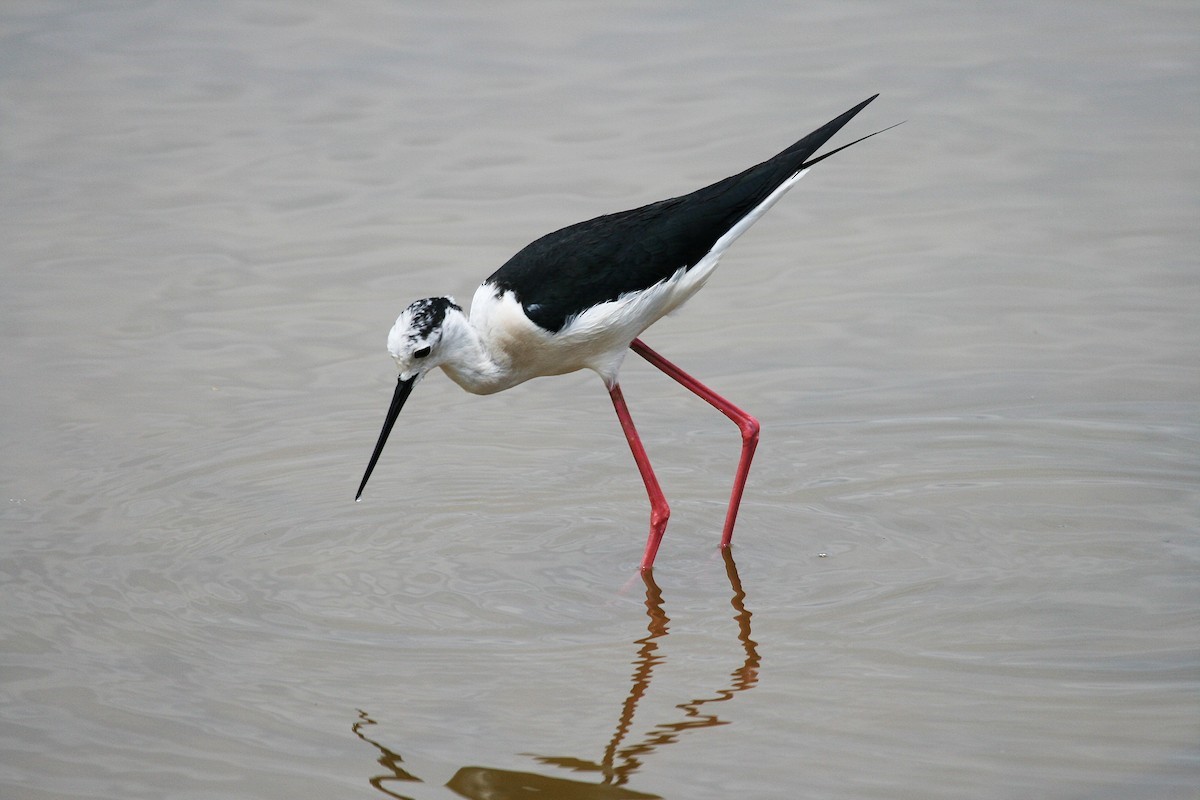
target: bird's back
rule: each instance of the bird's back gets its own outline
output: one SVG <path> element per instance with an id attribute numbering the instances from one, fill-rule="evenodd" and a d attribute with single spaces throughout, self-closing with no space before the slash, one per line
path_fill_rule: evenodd
<path id="1" fill-rule="evenodd" d="M 588 308 L 649 287 L 674 275 L 681 268 L 690 269 L 700 263 L 722 236 L 761 206 L 778 188 L 804 168 L 806 160 L 870 101 L 866 100 L 771 158 L 742 172 L 685 195 L 577 223 L 537 239 L 515 255 L 484 282 L 499 292 L 512 291 L 533 323 L 550 332 L 560 331 L 569 319 Z"/>

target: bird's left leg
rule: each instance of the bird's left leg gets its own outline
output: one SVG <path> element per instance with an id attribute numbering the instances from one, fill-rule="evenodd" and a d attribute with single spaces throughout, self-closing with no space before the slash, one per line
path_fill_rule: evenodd
<path id="1" fill-rule="evenodd" d="M 651 505 L 650 530 L 641 566 L 643 572 L 650 570 L 665 531 L 670 515 L 670 509 L 664 494 L 661 489 L 629 412 L 619 384 L 614 384 L 609 390 L 610 396 L 645 486 Z"/>
<path id="2" fill-rule="evenodd" d="M 729 546 L 750 466 L 759 438 L 760 425 L 758 420 L 712 390 L 648 347 L 639 339 L 635 339 L 630 346 L 632 350 L 673 379 L 723 413 L 738 426 L 742 437 L 742 447 L 726 517 L 720 545 L 723 549 Z"/>

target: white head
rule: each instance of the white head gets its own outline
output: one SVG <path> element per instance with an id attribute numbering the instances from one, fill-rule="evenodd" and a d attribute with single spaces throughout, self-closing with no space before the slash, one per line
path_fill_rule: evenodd
<path id="1" fill-rule="evenodd" d="M 443 355 L 441 346 L 443 338 L 443 327 L 448 313 L 462 313 L 462 308 L 449 297 L 434 297 L 414 301 L 398 317 L 388 336 L 388 350 L 396 363 L 401 380 L 415 380 L 442 363 Z"/>
<path id="2" fill-rule="evenodd" d="M 356 496 L 359 499 L 399 414 L 414 386 L 427 372 L 443 363 L 446 355 L 443 349 L 444 324 L 448 314 L 462 314 L 462 309 L 450 297 L 435 297 L 415 301 L 400 314 L 388 337 L 388 349 L 398 367 L 398 381 L 382 430 Z"/>

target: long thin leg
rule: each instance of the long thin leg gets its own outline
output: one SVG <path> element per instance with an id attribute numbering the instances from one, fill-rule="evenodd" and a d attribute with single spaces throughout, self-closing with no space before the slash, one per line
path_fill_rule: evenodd
<path id="1" fill-rule="evenodd" d="M 742 448 L 729 503 L 720 545 L 723 549 L 729 546 L 750 466 L 759 438 L 760 424 L 755 418 L 715 392 L 648 347 L 638 338 L 631 343 L 631 349 L 673 379 L 720 411 L 738 426 L 742 437 Z"/>
<path id="2" fill-rule="evenodd" d="M 633 422 L 618 383 L 609 389 L 610 396 L 647 491 L 651 506 L 650 530 L 641 566 L 642 572 L 651 569 L 670 516 L 670 509 L 651 466 L 650 462 Z"/>

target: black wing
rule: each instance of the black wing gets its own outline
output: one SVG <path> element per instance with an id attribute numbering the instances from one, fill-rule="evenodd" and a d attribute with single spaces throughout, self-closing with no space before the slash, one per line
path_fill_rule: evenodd
<path id="1" fill-rule="evenodd" d="M 570 318 L 590 307 L 651 286 L 673 275 L 680 267 L 692 268 L 710 251 L 718 239 L 767 198 L 777 187 L 805 167 L 813 153 L 878 95 L 874 95 L 813 132 L 769 160 L 689 194 L 574 224 L 542 237 L 527 245 L 486 280 L 500 292 L 512 290 L 532 322 L 547 330 L 558 332 Z"/>

